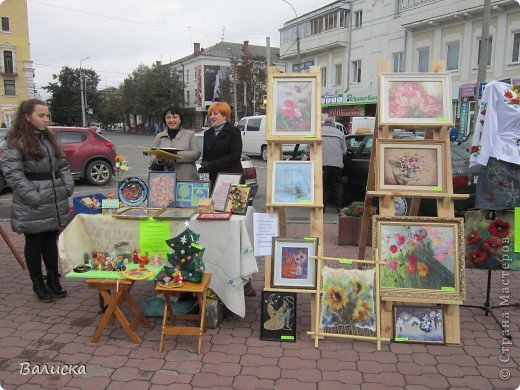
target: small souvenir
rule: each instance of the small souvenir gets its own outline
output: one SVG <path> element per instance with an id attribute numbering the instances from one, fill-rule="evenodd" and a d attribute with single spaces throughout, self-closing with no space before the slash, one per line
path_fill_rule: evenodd
<path id="1" fill-rule="evenodd" d="M 134 264 L 139 264 L 139 257 L 137 251 L 137 250 L 138 249 L 134 248 L 133 255 L 133 260 Z"/>

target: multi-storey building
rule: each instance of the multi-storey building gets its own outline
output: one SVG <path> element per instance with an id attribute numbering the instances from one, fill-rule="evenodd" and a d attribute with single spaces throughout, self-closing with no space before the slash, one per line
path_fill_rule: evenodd
<path id="1" fill-rule="evenodd" d="M 34 74 L 33 64 L 30 58 L 28 18 L 27 5 L 27 0 L 4 0 L 0 5 L 0 16 L 1 20 L 0 39 L 0 115 L 1 125 L 9 127 L 14 117 L 17 105 L 23 100 L 34 97 L 34 84 L 33 80 Z"/>
<path id="2" fill-rule="evenodd" d="M 222 100 L 222 87 L 225 82 L 233 82 L 230 73 L 230 67 L 232 60 L 236 60 L 245 55 L 267 58 L 267 46 L 250 45 L 248 41 L 237 43 L 223 41 L 206 49 L 200 47 L 200 43 L 194 43 L 194 52 L 188 56 L 172 62 L 168 66 L 182 77 L 184 94 L 184 113 L 186 125 L 191 128 L 199 129 L 203 126 L 209 105 L 216 100 Z M 280 64 L 279 55 L 279 49 L 270 47 L 270 57 L 271 63 Z M 242 106 L 234 107 L 234 111 L 242 114 Z"/>
<path id="3" fill-rule="evenodd" d="M 471 128 L 475 110 L 474 93 L 478 70 L 478 57 L 483 15 L 483 0 L 454 1 L 450 0 L 339 0 L 287 22 L 280 30 L 282 61 L 286 62 L 286 71 L 297 71 L 299 56 L 300 70 L 312 65 L 320 66 L 322 74 L 322 102 L 323 112 L 336 116 L 337 120 L 347 125 L 351 116 L 375 115 L 378 88 L 377 65 L 379 60 L 389 60 L 393 72 L 428 72 L 431 60 L 445 60 L 447 71 L 452 74 L 452 96 L 456 123 L 465 134 Z M 488 63 L 486 80 L 520 77 L 520 8 L 516 0 L 491 0 L 491 8 Z"/>

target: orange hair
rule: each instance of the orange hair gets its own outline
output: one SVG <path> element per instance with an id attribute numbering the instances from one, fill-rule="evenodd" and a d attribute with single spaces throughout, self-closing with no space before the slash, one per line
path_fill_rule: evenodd
<path id="1" fill-rule="evenodd" d="M 212 112 L 215 111 L 219 112 L 223 117 L 229 118 L 231 114 L 231 109 L 229 105 L 225 102 L 213 102 L 208 109 L 208 115 L 211 115 Z"/>

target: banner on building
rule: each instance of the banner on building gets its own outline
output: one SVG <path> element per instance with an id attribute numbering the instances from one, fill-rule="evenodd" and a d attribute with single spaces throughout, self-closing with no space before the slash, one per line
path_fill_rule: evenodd
<path id="1" fill-rule="evenodd" d="M 223 100 L 222 87 L 222 81 L 227 78 L 228 70 L 228 66 L 212 65 L 204 65 L 204 97 L 205 105 L 208 106 L 215 101 L 219 101 Z"/>

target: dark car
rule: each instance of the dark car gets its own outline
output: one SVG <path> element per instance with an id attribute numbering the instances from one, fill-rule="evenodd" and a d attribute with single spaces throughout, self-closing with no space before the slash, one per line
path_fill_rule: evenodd
<path id="1" fill-rule="evenodd" d="M 49 130 L 55 134 L 63 147 L 72 174 L 75 179 L 84 179 L 93 185 L 104 185 L 110 182 L 114 171 L 116 151 L 113 143 L 100 134 L 96 133 L 95 128 L 65 127 L 58 127 L 50 126 Z M 0 170 L 0 193 L 6 185 L 3 175 Z M 0 147 L 3 141 L 3 137 L 7 129 L 2 129 L 0 137 Z"/>
<path id="2" fill-rule="evenodd" d="M 344 159 L 343 179 L 344 193 L 346 204 L 354 200 L 364 199 L 365 195 L 368 173 L 370 157 L 373 143 L 373 134 L 355 134 L 346 137 L 347 153 Z M 460 215 L 465 211 L 475 207 L 475 199 L 476 185 L 478 178 L 479 167 L 473 167 L 469 168 L 469 162 L 470 154 L 462 148 L 457 145 L 451 145 L 452 179 L 454 193 L 467 194 L 471 196 L 466 200 L 454 200 L 455 214 Z M 435 199 L 422 198 L 419 212 L 421 215 L 437 215 Z M 394 138 L 405 139 L 413 138 L 420 139 L 424 138 L 423 134 L 410 134 L 402 133 L 400 134 L 394 134 Z M 403 207 L 405 211 L 410 209 L 410 199 L 399 199 L 406 204 L 396 204 L 396 207 Z"/>

